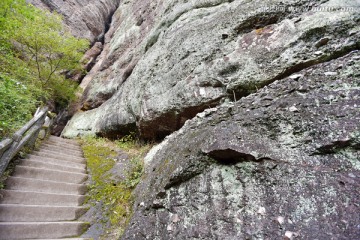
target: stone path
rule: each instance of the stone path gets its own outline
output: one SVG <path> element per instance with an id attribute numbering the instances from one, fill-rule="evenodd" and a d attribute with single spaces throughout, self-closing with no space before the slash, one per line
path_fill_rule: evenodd
<path id="1" fill-rule="evenodd" d="M 79 238 L 71 238 L 82 234 L 88 227 L 87 223 L 76 221 L 82 214 L 86 212 L 86 208 L 81 207 L 85 199 L 86 187 L 83 182 L 87 179 L 85 160 L 81 149 L 76 141 L 63 139 L 58 137 L 51 136 L 42 146 L 40 150 L 31 154 L 16 167 L 13 175 L 6 180 L 6 189 L 0 191 L 0 240 L 19 239 L 60 239 L 65 238 L 74 240 Z"/>

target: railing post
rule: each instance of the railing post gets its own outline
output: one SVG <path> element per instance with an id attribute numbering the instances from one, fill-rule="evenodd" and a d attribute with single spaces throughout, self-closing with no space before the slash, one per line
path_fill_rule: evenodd
<path id="1" fill-rule="evenodd" d="M 3 174 L 12 158 L 26 145 L 33 147 L 47 115 L 47 107 L 42 110 L 38 109 L 35 114 L 33 119 L 32 119 L 13 135 L 12 140 L 6 139 L 0 143 L 0 175 Z"/>
<path id="2" fill-rule="evenodd" d="M 33 148 L 34 147 L 39 134 L 41 130 L 41 126 L 44 124 L 45 120 L 43 117 L 42 119 L 37 122 L 32 128 L 35 129 L 33 128 L 38 128 L 31 138 L 29 140 L 27 144 L 25 145 L 31 148 Z"/>
<path id="3" fill-rule="evenodd" d="M 11 139 L 6 139 L 0 143 L 1 150 L 0 159 L 0 176 L 4 172 L 6 168 L 8 163 L 7 162 L 8 157 L 10 152 L 11 152 L 10 149 L 14 146 L 13 142 L 15 142 Z"/>
<path id="4" fill-rule="evenodd" d="M 42 127 L 39 133 L 38 138 L 42 140 L 46 138 L 46 137 L 49 132 L 51 124 L 52 126 L 53 120 L 47 116 L 46 117 L 44 123 L 42 126 Z"/>
<path id="5" fill-rule="evenodd" d="M 12 144 L 8 150 L 6 151 L 5 152 L 1 159 L 0 170 L 1 175 L 6 169 L 11 159 L 13 154 L 16 149 L 19 142 L 19 139 L 17 135 L 16 138 L 15 136 L 16 141 L 14 140 Z M 21 141 L 21 138 L 20 139 Z"/>
<path id="6" fill-rule="evenodd" d="M 9 149 L 6 151 L 5 152 L 1 159 L 1 164 L 0 171 L 1 175 L 6 169 L 9 163 L 13 157 L 15 150 L 16 152 L 17 147 L 19 144 L 22 138 L 22 135 L 15 133 L 12 138 L 12 143 Z"/>
<path id="7" fill-rule="evenodd" d="M 8 138 L 0 142 L 0 159 L 1 159 L 4 153 L 9 149 L 13 142 L 13 140 Z"/>

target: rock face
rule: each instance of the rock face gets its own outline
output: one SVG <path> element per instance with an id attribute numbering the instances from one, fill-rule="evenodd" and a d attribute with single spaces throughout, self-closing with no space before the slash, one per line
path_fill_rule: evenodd
<path id="1" fill-rule="evenodd" d="M 63 132 L 64 137 L 72 137 L 85 134 L 95 134 L 112 137 L 120 136 L 138 130 L 144 139 L 161 139 L 181 127 L 186 121 L 207 108 L 216 106 L 226 99 L 237 100 L 276 80 L 284 78 L 307 67 L 342 56 L 351 51 L 360 48 L 360 15 L 357 8 L 345 10 L 337 7 L 360 6 L 357 0 L 325 0 L 321 1 L 295 0 L 248 1 L 208 0 L 204 1 L 194 0 L 188 1 L 166 0 L 139 0 L 135 1 L 123 1 L 114 15 L 111 27 L 105 38 L 105 47 L 97 63 L 86 81 L 82 108 L 86 112 L 78 112 Z"/>
<path id="2" fill-rule="evenodd" d="M 107 30 L 108 30 L 112 15 L 118 7 L 120 0 L 66 0 L 68 1 L 60 0 L 28 0 L 26 1 L 40 8 L 58 12 L 59 14 L 64 16 L 64 21 L 71 31 L 76 37 L 89 39 L 93 43 L 96 41 L 102 41 Z"/>
<path id="3" fill-rule="evenodd" d="M 93 134 L 115 138 L 135 130 L 145 139 L 166 139 L 149 153 L 145 160 L 145 174 L 135 193 L 134 213 L 122 239 L 292 239 L 357 239 L 360 234 L 359 224 L 360 174 L 360 25 L 359 2 L 355 0 L 266 0 L 203 0 L 135 0 L 121 2 L 102 44 L 89 53 L 88 63 L 94 66 L 81 85 L 84 89 L 81 109 L 68 124 L 62 134 L 66 137 Z M 91 56 L 96 56 L 101 52 L 94 63 Z"/>
<path id="4" fill-rule="evenodd" d="M 136 201 L 133 217 L 122 239 L 295 239 L 357 239 L 359 235 L 360 161 L 360 51 L 354 51 L 346 56 L 302 70 L 296 74 L 275 82 L 235 103 L 225 103 L 220 106 L 206 110 L 187 122 L 183 128 L 168 137 L 148 154 L 146 161 L 146 170 L 144 178 L 136 190 Z"/>

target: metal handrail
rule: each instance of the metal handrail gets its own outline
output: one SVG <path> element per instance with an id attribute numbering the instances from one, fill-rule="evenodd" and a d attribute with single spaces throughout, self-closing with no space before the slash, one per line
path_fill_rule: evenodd
<path id="1" fill-rule="evenodd" d="M 7 138 L 0 142 L 0 175 L 2 175 L 6 169 L 9 163 L 22 148 L 26 145 L 30 146 L 34 146 L 35 142 L 44 123 L 47 115 L 48 109 L 47 107 L 40 109 L 39 107 L 34 116 L 34 117 L 19 130 L 15 133 L 11 139 Z"/>

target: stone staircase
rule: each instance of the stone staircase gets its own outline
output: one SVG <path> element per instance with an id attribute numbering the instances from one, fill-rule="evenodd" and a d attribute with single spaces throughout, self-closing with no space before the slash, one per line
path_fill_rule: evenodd
<path id="1" fill-rule="evenodd" d="M 16 167 L 13 175 L 7 179 L 5 189 L 0 191 L 0 240 L 31 239 L 82 239 L 80 238 L 70 238 L 81 235 L 88 227 L 87 223 L 76 221 L 87 209 L 81 206 L 84 202 L 86 190 L 84 182 L 87 178 L 85 160 L 81 149 L 76 141 L 63 139 L 58 137 L 51 136 L 46 142 L 42 144 L 40 150 L 31 154 Z"/>

